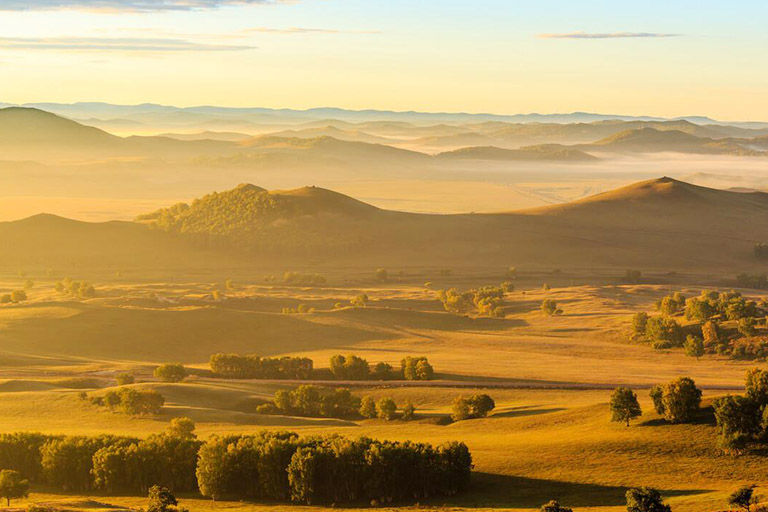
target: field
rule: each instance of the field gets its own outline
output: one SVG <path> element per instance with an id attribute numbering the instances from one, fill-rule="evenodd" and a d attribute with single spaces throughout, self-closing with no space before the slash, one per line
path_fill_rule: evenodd
<path id="1" fill-rule="evenodd" d="M 645 485 L 658 487 L 678 512 L 724 509 L 726 495 L 741 484 L 762 483 L 767 463 L 758 455 L 731 458 L 716 450 L 713 412 L 706 407 L 692 425 L 668 425 L 654 413 L 647 391 L 652 384 L 690 375 L 703 390 L 705 407 L 712 398 L 742 389 L 745 371 L 757 363 L 732 361 L 718 356 L 687 358 L 680 349 L 660 351 L 630 340 L 629 326 L 632 313 L 651 310 L 654 301 L 673 290 L 691 296 L 728 282 L 728 276 L 648 274 L 641 285 L 621 285 L 618 273 L 579 269 L 551 272 L 519 272 L 515 291 L 508 294 L 504 319 L 472 318 L 445 313 L 434 290 L 451 287 L 464 289 L 504 281 L 503 270 L 455 269 L 450 276 L 430 269 L 406 269 L 383 283 L 376 282 L 373 272 L 327 268 L 328 286 L 307 288 L 284 285 L 276 269 L 257 276 L 233 269 L 226 274 L 85 275 L 98 289 L 96 299 L 68 300 L 53 289 L 57 277 L 29 275 L 35 281 L 26 304 L 0 306 L 0 430 L 74 434 L 116 433 L 142 437 L 165 429 L 171 417 L 186 416 L 195 420 L 200 438 L 215 434 L 286 428 L 304 434 L 338 432 L 345 435 L 438 443 L 452 439 L 467 442 L 475 461 L 472 490 L 457 497 L 426 503 L 427 508 L 532 510 L 552 498 L 582 511 L 620 511 L 626 487 Z M 323 382 L 329 385 L 349 385 L 356 395 L 391 396 L 400 404 L 410 399 L 418 409 L 416 422 L 357 421 L 257 415 L 254 406 L 271 398 L 276 390 L 295 387 L 295 382 L 216 379 L 210 373 L 206 360 L 214 352 L 256 353 L 263 356 L 302 355 L 313 359 L 317 368 L 327 367 L 330 355 L 351 353 L 396 365 L 406 355 L 426 355 L 439 374 L 431 382 Z M 113 385 L 115 372 L 132 370 L 140 381 L 132 386 L 156 388 L 167 400 L 159 417 L 128 417 L 78 398 L 80 391 L 100 395 Z M 99 495 L 76 496 L 35 488 L 28 501 L 54 503 L 69 510 L 145 506 L 142 498 Z M 445 424 L 437 419 L 450 413 L 453 398 L 478 390 L 491 394 L 498 406 L 488 418 Z M 611 422 L 607 403 L 613 386 L 627 384 L 638 390 L 644 415 L 629 427 Z M 210 502 L 195 496 L 182 496 L 183 504 L 193 509 L 281 510 L 289 507 L 266 503 Z M 194 373 L 184 383 L 158 383 L 151 372 L 158 363 L 181 361 Z M 543 298 L 554 298 L 565 314 L 546 318 L 538 308 Z M 16 289 L 29 277 L 7 274 L 0 279 L 1 289 Z M 371 297 L 367 308 L 334 307 L 364 293 Z M 280 310 L 302 304 L 314 307 L 313 313 L 285 315 Z"/>

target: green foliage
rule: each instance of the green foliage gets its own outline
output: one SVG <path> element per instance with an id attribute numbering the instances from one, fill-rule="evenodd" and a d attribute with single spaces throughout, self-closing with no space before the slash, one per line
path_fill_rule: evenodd
<path id="1" fill-rule="evenodd" d="M 366 380 L 370 378 L 371 373 L 368 361 L 358 356 L 350 354 L 346 356 L 340 355 L 335 355 L 331 357 L 330 364 L 330 371 L 337 379 L 344 380 Z"/>
<path id="2" fill-rule="evenodd" d="M 545 315 L 550 316 L 562 315 L 562 310 L 558 308 L 557 303 L 554 299 L 544 299 L 541 304 L 541 310 Z"/>
<path id="3" fill-rule="evenodd" d="M 106 393 L 103 398 L 103 404 L 111 408 L 122 412 L 129 415 L 155 415 L 159 414 L 164 404 L 164 399 L 162 395 L 156 391 L 151 389 L 145 389 L 139 390 L 132 388 L 120 388 L 116 390 L 111 390 Z"/>
<path id="4" fill-rule="evenodd" d="M 744 317 L 739 320 L 738 325 L 738 330 L 743 336 L 750 337 L 754 336 L 757 332 L 755 319 L 752 317 Z"/>
<path id="5" fill-rule="evenodd" d="M 412 421 L 415 417 L 415 412 L 416 410 L 414 405 L 411 401 L 407 401 L 402 409 L 401 419 L 404 421 Z"/>
<path id="6" fill-rule="evenodd" d="M 746 512 L 750 512 L 752 506 L 758 503 L 758 499 L 754 495 L 754 486 L 746 486 L 738 489 L 731 494 L 728 499 L 728 504 L 742 509 Z"/>
<path id="7" fill-rule="evenodd" d="M 682 377 L 660 386 L 654 386 L 651 390 L 650 395 L 653 400 L 656 411 L 664 416 L 666 420 L 672 423 L 684 423 L 689 422 L 700 407 L 702 392 L 695 385 L 694 381 L 688 377 Z"/>
<path id="8" fill-rule="evenodd" d="M 649 318 L 648 314 L 644 312 L 639 312 L 633 315 L 632 322 L 632 330 L 633 336 L 642 338 L 646 336 L 647 325 Z"/>
<path id="9" fill-rule="evenodd" d="M 117 384 L 120 386 L 133 384 L 135 381 L 135 376 L 131 373 L 121 373 L 116 375 L 115 379 Z"/>
<path id="10" fill-rule="evenodd" d="M 627 508 L 627 512 L 671 512 L 671 507 L 663 502 L 661 495 L 657 490 L 647 487 L 629 489 L 626 493 Z"/>
<path id="11" fill-rule="evenodd" d="M 686 355 L 690 357 L 694 357 L 697 359 L 704 355 L 705 351 L 704 343 L 702 338 L 698 336 L 694 335 L 688 335 L 684 344 L 684 350 Z"/>
<path id="12" fill-rule="evenodd" d="M 7 504 L 10 508 L 10 503 L 12 499 L 18 499 L 27 497 L 29 493 L 29 489 L 30 485 L 28 480 L 24 479 L 19 472 L 12 470 L 0 470 L 0 498 L 6 499 Z"/>
<path id="13" fill-rule="evenodd" d="M 397 376 L 393 366 L 385 362 L 379 362 L 374 366 L 370 376 L 374 380 L 388 380 L 395 379 Z"/>
<path id="14" fill-rule="evenodd" d="M 617 422 L 623 422 L 628 427 L 631 420 L 641 416 L 642 412 L 636 395 L 631 389 L 624 387 L 618 387 L 612 394 L 610 402 L 610 407 L 612 414 L 612 421 Z"/>
<path id="15" fill-rule="evenodd" d="M 155 485 L 148 490 L 149 504 L 146 512 L 187 512 L 187 509 L 178 506 L 178 501 L 168 488 Z"/>
<path id="16" fill-rule="evenodd" d="M 280 379 L 307 380 L 312 376 L 314 364 L 311 359 L 298 357 L 262 358 L 256 355 L 244 355 L 219 353 L 211 356 L 209 362 L 212 372 L 220 377 L 235 379 Z"/>
<path id="17" fill-rule="evenodd" d="M 366 307 L 369 301 L 369 297 L 365 294 L 361 294 L 350 300 L 350 304 L 355 308 L 359 308 L 362 309 Z"/>
<path id="18" fill-rule="evenodd" d="M 196 427 L 195 422 L 191 419 L 187 417 L 178 417 L 171 420 L 167 429 L 167 435 L 173 437 L 184 439 L 196 439 L 195 429 Z"/>
<path id="19" fill-rule="evenodd" d="M 486 417 L 489 412 L 495 408 L 495 402 L 488 394 L 475 394 L 469 398 L 465 398 L 461 396 L 457 397 L 454 401 L 451 417 L 454 421 L 459 421 Z"/>
<path id="20" fill-rule="evenodd" d="M 684 310 L 685 304 L 685 297 L 677 291 L 675 294 L 663 297 L 658 304 L 658 309 L 662 315 L 667 316 L 675 315 Z"/>
<path id="21" fill-rule="evenodd" d="M 512 283 L 506 283 L 500 287 L 486 286 L 464 292 L 460 292 L 455 288 L 438 291 L 438 297 L 446 311 L 455 314 L 467 314 L 474 313 L 479 316 L 496 317 L 504 317 L 504 298 L 506 291 L 510 289 L 510 285 L 514 290 Z"/>
<path id="22" fill-rule="evenodd" d="M 761 429 L 760 407 L 754 400 L 748 397 L 735 395 L 728 395 L 713 400 L 713 406 L 719 434 L 718 443 L 724 451 L 732 453 L 739 453 L 760 433 Z"/>
<path id="23" fill-rule="evenodd" d="M 375 401 L 372 397 L 367 395 L 362 398 L 360 407 L 359 412 L 361 416 L 368 419 L 372 419 L 377 416 L 376 405 Z"/>
<path id="24" fill-rule="evenodd" d="M 568 507 L 562 506 L 557 500 L 553 500 L 541 506 L 540 512 L 573 512 L 573 509 Z"/>
<path id="25" fill-rule="evenodd" d="M 295 272 L 286 272 L 283 277 L 283 283 L 296 286 L 313 286 L 315 287 L 324 286 L 327 282 L 326 278 L 319 274 L 306 274 Z"/>
<path id="26" fill-rule="evenodd" d="M 154 369 L 153 375 L 157 378 L 165 382 L 169 382 L 174 383 L 183 381 L 188 375 L 187 371 L 181 363 L 167 363 L 159 366 Z"/>
<path id="27" fill-rule="evenodd" d="M 92 298 L 96 296 L 95 288 L 89 283 L 85 281 L 75 281 L 68 277 L 63 280 L 55 283 L 55 288 L 58 293 L 71 297 L 84 299 L 87 298 Z"/>
<path id="28" fill-rule="evenodd" d="M 382 397 L 376 404 L 377 417 L 384 420 L 389 421 L 393 420 L 396 416 L 397 408 L 396 402 L 392 398 L 388 397 Z"/>
<path id="29" fill-rule="evenodd" d="M 435 374 L 433 368 L 425 356 L 416 357 L 408 356 L 401 360 L 401 371 L 404 379 L 409 380 L 432 380 Z"/>
<path id="30" fill-rule="evenodd" d="M 332 390 L 312 385 L 302 385 L 292 391 L 278 390 L 275 394 L 271 409 L 260 409 L 259 413 L 271 413 L 312 417 L 355 418 L 361 411 L 361 400 L 351 394 L 347 388 L 339 388 Z"/>
<path id="31" fill-rule="evenodd" d="M 654 348 L 661 349 L 681 346 L 683 342 L 683 332 L 679 324 L 672 318 L 662 316 L 660 317 L 652 317 L 648 319 L 646 330 L 646 335 L 653 343 Z"/>

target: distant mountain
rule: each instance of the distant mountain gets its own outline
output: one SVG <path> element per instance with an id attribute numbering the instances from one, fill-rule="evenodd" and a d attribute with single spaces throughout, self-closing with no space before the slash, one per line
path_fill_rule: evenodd
<path id="1" fill-rule="evenodd" d="M 6 146 L 43 147 L 51 144 L 73 146 L 80 148 L 91 147 L 111 147 L 119 142 L 120 138 L 93 127 L 89 127 L 42 110 L 30 108 L 9 107 L 0 109 L 0 144 Z"/>
<path id="2" fill-rule="evenodd" d="M 531 146 L 518 149 L 506 149 L 490 146 L 483 147 L 470 147 L 441 153 L 435 156 L 442 159 L 462 159 L 485 160 L 512 161 L 553 161 L 574 162 L 597 161 L 597 158 L 580 150 L 560 147 L 544 146 Z"/>
<path id="3" fill-rule="evenodd" d="M 717 124 L 755 128 L 768 128 L 768 123 L 740 122 L 721 122 L 702 116 L 688 116 L 671 119 L 652 116 L 636 116 L 579 112 L 556 114 L 543 114 L 537 113 L 506 115 L 484 113 L 393 111 L 369 109 L 365 110 L 352 110 L 328 107 L 307 109 L 235 108 L 210 106 L 180 107 L 153 104 L 131 105 L 118 105 L 92 102 L 69 104 L 47 103 L 36 103 L 24 105 L 42 109 L 72 118 L 97 118 L 103 120 L 118 118 L 149 122 L 153 115 L 168 121 L 173 114 L 177 123 L 192 123 L 207 119 L 248 120 L 255 123 L 268 123 L 283 122 L 291 124 L 303 123 L 326 119 L 333 119 L 351 122 L 378 121 L 402 121 L 420 124 L 431 123 L 462 123 L 490 121 L 500 121 L 514 123 L 589 123 L 608 120 L 631 121 L 649 121 L 686 120 L 700 125 Z"/>
<path id="4" fill-rule="evenodd" d="M 186 141 L 210 140 L 230 142 L 238 142 L 252 138 L 254 136 L 236 132 L 226 132 L 204 131 L 202 132 L 185 134 L 183 133 L 168 133 L 160 134 L 159 137 L 163 137 Z"/>
<path id="5" fill-rule="evenodd" d="M 768 154 L 751 149 L 738 141 L 731 139 L 724 139 L 716 140 L 698 137 L 678 130 L 658 130 L 653 128 L 646 127 L 638 129 L 626 130 L 590 144 L 575 146 L 580 149 L 589 150 L 589 148 L 624 152 L 671 152 L 732 155 L 739 156 L 764 156 Z"/>
<path id="6" fill-rule="evenodd" d="M 399 142 L 397 139 L 373 135 L 360 130 L 350 129 L 342 129 L 331 125 L 295 130 L 287 130 L 266 134 L 269 136 L 291 138 L 305 138 L 332 137 L 339 140 L 370 143 L 377 144 L 391 144 Z"/>

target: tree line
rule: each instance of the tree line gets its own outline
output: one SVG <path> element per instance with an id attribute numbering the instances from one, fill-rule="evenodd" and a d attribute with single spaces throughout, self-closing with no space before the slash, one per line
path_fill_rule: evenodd
<path id="1" fill-rule="evenodd" d="M 350 503 L 369 502 L 388 503 L 457 494 L 468 485 L 472 466 L 471 454 L 464 443 L 452 442 L 436 447 L 422 443 L 377 441 L 367 438 L 349 439 L 336 435 L 300 438 L 291 432 L 263 432 L 257 435 L 214 437 L 204 444 L 200 451 L 197 472 L 200 493 L 211 498 L 262 499 L 300 503 Z"/>
<path id="2" fill-rule="evenodd" d="M 263 432 L 251 435 L 214 436 L 205 442 L 198 441 L 194 434 L 194 424 L 188 419 L 178 419 L 171 423 L 167 432 L 142 439 L 108 435 L 92 436 L 55 436 L 24 432 L 0 435 L 0 480 L 9 490 L 21 495 L 4 496 L 8 499 L 25 496 L 30 482 L 54 486 L 66 492 L 81 492 L 100 490 L 110 493 L 144 494 L 154 486 L 162 486 L 171 491 L 191 492 L 197 489 L 204 496 L 213 498 L 264 499 L 302 503 L 352 503 L 376 501 L 386 503 L 457 494 L 468 485 L 472 466 L 471 454 L 464 443 L 452 442 L 436 447 L 423 443 L 378 441 L 367 438 L 349 439 L 336 435 L 301 438 L 292 432 Z"/>
<path id="3" fill-rule="evenodd" d="M 265 358 L 255 355 L 247 355 L 219 353 L 211 356 L 209 362 L 212 372 L 218 377 L 236 379 L 271 379 L 306 380 L 323 377 L 319 370 L 315 370 L 313 360 L 302 357 Z M 332 377 L 341 380 L 393 380 L 397 379 L 414 380 L 432 380 L 435 375 L 434 369 L 425 356 L 416 357 L 408 356 L 402 359 L 399 370 L 385 362 L 380 362 L 373 366 L 364 358 L 354 355 L 339 355 L 331 357 L 329 370 Z"/>

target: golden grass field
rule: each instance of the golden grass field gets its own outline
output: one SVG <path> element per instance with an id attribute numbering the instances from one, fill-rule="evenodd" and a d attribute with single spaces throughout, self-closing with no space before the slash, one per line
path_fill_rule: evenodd
<path id="1" fill-rule="evenodd" d="M 758 454 L 736 458 L 719 454 L 711 409 L 704 409 L 694 425 L 668 425 L 654 413 L 646 390 L 653 384 L 688 375 L 704 390 L 704 402 L 742 387 L 745 371 L 758 364 L 708 356 L 697 361 L 678 350 L 658 351 L 629 339 L 629 319 L 634 312 L 651 310 L 653 301 L 672 290 L 694 295 L 718 276 L 647 276 L 652 285 L 615 285 L 615 276 L 598 272 L 520 273 L 503 319 L 457 317 L 442 311 L 434 290 L 451 286 L 465 288 L 504 281 L 500 272 L 458 271 L 446 277 L 433 270 L 410 270 L 386 283 L 376 283 L 372 273 L 347 273 L 338 269 L 328 271 L 329 285 L 322 288 L 295 288 L 243 273 L 159 276 L 86 276 L 98 289 L 97 299 L 67 300 L 53 290 L 54 277 L 35 277 L 27 304 L 0 306 L 0 432 L 24 430 L 70 434 L 114 433 L 141 436 L 163 431 L 171 417 L 193 417 L 201 439 L 213 433 L 254 432 L 265 428 L 294 430 L 302 434 L 336 432 L 387 439 L 438 442 L 457 440 L 467 442 L 476 463 L 473 489 L 455 498 L 425 504 L 428 509 L 530 511 L 553 498 L 580 511 L 623 511 L 626 487 L 645 485 L 658 487 L 676 512 L 725 510 L 727 495 L 741 484 L 767 484 L 768 463 Z M 427 355 L 439 375 L 432 383 L 352 383 L 353 393 L 413 400 L 420 418 L 413 422 L 354 421 L 256 415 L 253 411 L 258 400 L 269 399 L 277 389 L 295 387 L 295 382 L 216 380 L 207 373 L 207 357 L 216 352 L 305 355 L 314 359 L 316 367 L 326 367 L 331 354 L 352 353 L 396 365 L 404 355 Z M 135 371 L 139 387 L 152 386 L 166 397 L 166 407 L 160 417 L 132 418 L 80 400 L 72 379 L 88 377 L 113 387 L 116 371 Z M 146 506 L 144 498 L 65 495 L 35 488 L 29 499 L 12 504 L 18 508 L 28 502 L 54 503 L 71 511 Z M 431 418 L 449 413 L 454 397 L 481 389 L 496 399 L 497 407 L 489 418 L 442 425 Z M 627 383 L 637 390 L 645 414 L 628 428 L 610 421 L 608 402 L 612 387 Z M 181 496 L 182 504 L 194 510 L 287 511 L 288 505 L 207 501 L 195 496 Z M 157 383 L 150 375 L 156 363 L 182 361 L 196 373 L 180 384 Z M 543 298 L 555 298 L 565 313 L 560 317 L 544 317 L 537 308 Z M 372 299 L 367 309 L 333 308 L 363 292 Z M 313 314 L 282 315 L 281 308 L 306 303 L 317 309 Z M 0 290 L 16 289 L 26 279 L 15 275 L 0 276 Z M 217 289 L 226 297 L 217 303 L 211 295 Z M 235 287 L 228 291 L 223 283 L 231 276 Z"/>

